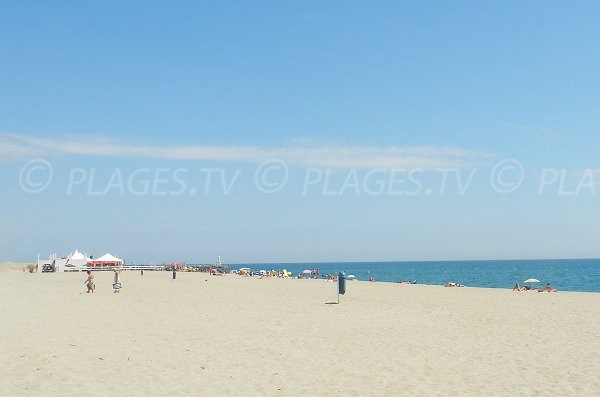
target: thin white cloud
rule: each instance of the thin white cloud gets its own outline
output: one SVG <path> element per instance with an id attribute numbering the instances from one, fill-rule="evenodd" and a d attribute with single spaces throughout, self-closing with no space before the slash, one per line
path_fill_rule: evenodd
<path id="1" fill-rule="evenodd" d="M 547 132 L 543 133 L 540 133 L 537 135 L 540 140 L 554 142 L 558 142 L 564 140 L 564 136 L 560 134 L 552 132 Z"/>
<path id="2" fill-rule="evenodd" d="M 39 153 L 35 148 L 17 143 L 3 141 L 0 136 L 0 158 L 5 159 L 11 160 L 12 159 L 16 159 L 27 156 L 31 156 Z"/>
<path id="3" fill-rule="evenodd" d="M 538 132 L 552 132 L 551 130 L 545 127 L 535 126 L 522 124 L 508 123 L 504 123 L 505 126 L 507 126 L 518 129 L 524 130 L 528 130 Z"/>
<path id="4" fill-rule="evenodd" d="M 548 128 L 536 126 L 520 124 L 508 123 L 504 123 L 505 126 L 532 133 L 534 133 L 537 139 L 544 141 L 558 142 L 564 139 L 564 136 Z"/>
<path id="5" fill-rule="evenodd" d="M 302 167 L 365 168 L 402 168 L 411 169 L 420 168 L 426 170 L 445 168 L 462 168 L 470 166 L 484 155 L 480 153 L 450 146 L 374 147 L 352 146 L 328 146 L 297 142 L 293 145 L 281 147 L 192 145 L 151 146 L 123 143 L 100 138 L 63 138 L 47 139 L 18 134 L 1 134 L 0 139 L 0 156 L 10 153 L 14 156 L 42 155 L 49 156 L 55 155 L 135 158 L 147 158 L 169 160 L 234 161 L 238 162 L 259 163 L 271 159 L 280 159 L 293 166 Z"/>

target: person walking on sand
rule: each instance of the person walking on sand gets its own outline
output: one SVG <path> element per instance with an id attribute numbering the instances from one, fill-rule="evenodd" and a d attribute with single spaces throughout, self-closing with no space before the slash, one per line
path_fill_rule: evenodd
<path id="1" fill-rule="evenodd" d="M 120 276 L 121 269 L 114 269 L 113 291 L 113 293 L 119 293 L 122 286 Z"/>
<path id="2" fill-rule="evenodd" d="M 87 270 L 87 278 L 84 282 L 85 285 L 86 283 L 87 289 L 87 293 L 90 293 L 90 290 L 93 294 L 95 291 L 94 276 L 90 270 Z"/>

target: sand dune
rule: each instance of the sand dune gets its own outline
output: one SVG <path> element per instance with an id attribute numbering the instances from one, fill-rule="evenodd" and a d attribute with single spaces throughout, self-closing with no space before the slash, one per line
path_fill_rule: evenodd
<path id="1" fill-rule="evenodd" d="M 110 273 L 96 273 L 97 293 L 84 294 L 84 274 L 32 274 L 4 271 L 0 276 L 0 299 L 3 315 L 0 363 L 6 375 L 0 381 L 0 391 L 9 396 L 131 395 L 274 396 L 483 395 L 558 395 L 597 396 L 600 389 L 600 345 L 600 294 L 578 293 L 537 294 L 501 290 L 358 282 L 351 282 L 339 305 L 325 303 L 337 300 L 335 283 L 318 280 L 264 279 L 182 273 L 173 281 L 169 272 L 124 272 L 122 293 L 112 294 Z"/>
<path id="2" fill-rule="evenodd" d="M 0 262 L 0 272 L 12 271 L 17 270 L 21 271 L 27 266 L 31 264 L 29 263 L 9 262 Z"/>

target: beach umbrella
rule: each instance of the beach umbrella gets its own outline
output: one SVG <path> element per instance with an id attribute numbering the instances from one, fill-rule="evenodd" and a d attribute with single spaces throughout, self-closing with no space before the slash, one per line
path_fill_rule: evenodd
<path id="1" fill-rule="evenodd" d="M 525 279 L 524 284 L 540 283 L 541 282 L 537 279 L 531 278 L 526 280 Z"/>
<path id="2" fill-rule="evenodd" d="M 303 269 L 303 274 L 312 274 L 312 270 L 306 269 L 304 271 Z"/>

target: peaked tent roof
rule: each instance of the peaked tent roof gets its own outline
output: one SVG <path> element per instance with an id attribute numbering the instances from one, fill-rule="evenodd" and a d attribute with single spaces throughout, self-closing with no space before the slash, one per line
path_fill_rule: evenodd
<path id="1" fill-rule="evenodd" d="M 81 253 L 77 250 L 74 251 L 76 252 L 72 254 L 70 258 L 72 260 L 88 260 L 86 261 L 92 260 Z"/>
<path id="2" fill-rule="evenodd" d="M 109 253 L 107 253 L 101 257 L 94 260 L 94 262 L 119 262 L 123 263 L 124 261 L 121 259 L 117 258 Z"/>

